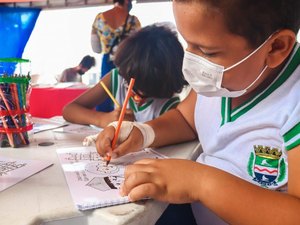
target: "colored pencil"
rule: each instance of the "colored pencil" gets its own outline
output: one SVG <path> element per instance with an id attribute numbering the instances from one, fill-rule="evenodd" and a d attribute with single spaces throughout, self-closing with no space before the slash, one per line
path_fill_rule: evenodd
<path id="1" fill-rule="evenodd" d="M 125 114 L 128 102 L 130 97 L 131 97 L 131 93 L 134 85 L 135 79 L 133 78 L 131 78 L 128 89 L 123 105 L 121 111 L 118 121 L 118 123 L 115 132 L 114 137 L 112 141 L 112 151 L 115 148 L 117 141 L 120 130 Z M 111 156 L 107 156 L 106 160 L 106 165 L 108 165 L 111 159 Z"/>
<path id="2" fill-rule="evenodd" d="M 12 133 L 7 132 L 6 135 L 8 139 L 9 143 L 11 147 L 15 147 L 15 143 L 14 142 Z M 8 126 L 7 124 L 4 116 L 1 116 L 2 124 L 4 128 L 8 131 Z M 2 111 L 0 106 L 0 112 Z"/>
<path id="3" fill-rule="evenodd" d="M 14 124 L 17 129 L 19 129 L 20 128 L 17 121 L 16 120 L 10 112 L 11 112 L 11 108 L 8 103 L 7 99 L 5 98 L 4 93 L 3 94 L 1 87 L 0 90 L 0 96 L 2 99 L 7 109 Z M 23 144 L 27 144 L 26 143 L 25 139 L 22 133 L 20 132 L 18 133 L 21 138 L 21 139 L 23 143 Z"/>
<path id="4" fill-rule="evenodd" d="M 109 96 L 111 99 L 119 109 L 121 107 L 117 100 L 116 100 L 110 91 L 106 86 L 103 81 L 98 82 L 100 83 L 100 84 Z"/>

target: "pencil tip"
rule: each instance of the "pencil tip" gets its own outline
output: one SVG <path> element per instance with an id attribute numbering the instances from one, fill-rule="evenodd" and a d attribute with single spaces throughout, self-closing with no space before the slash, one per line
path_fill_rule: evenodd
<path id="1" fill-rule="evenodd" d="M 110 161 L 108 159 L 106 162 L 106 165 L 107 167 Z"/>

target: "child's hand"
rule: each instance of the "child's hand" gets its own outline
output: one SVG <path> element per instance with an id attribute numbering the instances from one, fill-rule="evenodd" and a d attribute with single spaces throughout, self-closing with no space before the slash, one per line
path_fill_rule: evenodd
<path id="1" fill-rule="evenodd" d="M 201 189 L 196 185 L 201 185 L 201 180 L 196 178 L 201 168 L 199 169 L 200 164 L 189 160 L 173 159 L 145 159 L 136 162 L 135 164 L 127 166 L 125 170 L 125 180 L 120 191 L 122 196 L 128 195 L 131 201 L 134 201 L 149 197 L 161 201 L 173 203 L 190 203 L 199 200 L 196 189 L 197 190 Z"/>
<path id="2" fill-rule="evenodd" d="M 103 157 L 109 154 L 112 158 L 116 158 L 129 153 L 132 152 L 137 151 L 141 149 L 143 145 L 143 136 L 139 129 L 133 126 L 133 122 L 123 121 L 119 134 L 117 142 L 117 144 L 113 150 L 112 151 L 112 146 L 111 146 L 113 138 L 114 138 L 115 130 L 114 126 L 109 126 L 104 129 L 98 136 L 96 142 L 96 147 L 99 154 Z"/>
<path id="3" fill-rule="evenodd" d="M 101 126 L 99 127 L 104 127 L 108 125 L 110 123 L 114 121 L 118 121 L 121 111 L 121 109 L 120 108 L 116 108 L 116 109 L 110 112 L 109 112 L 102 114 L 100 119 L 98 120 L 101 121 Z M 134 121 L 134 114 L 132 110 L 131 109 L 127 109 L 125 113 L 124 120 L 129 121 Z"/>
<path id="4" fill-rule="evenodd" d="M 126 111 L 124 117 L 124 121 L 135 121 L 135 118 L 133 110 L 129 109 L 126 109 Z"/>

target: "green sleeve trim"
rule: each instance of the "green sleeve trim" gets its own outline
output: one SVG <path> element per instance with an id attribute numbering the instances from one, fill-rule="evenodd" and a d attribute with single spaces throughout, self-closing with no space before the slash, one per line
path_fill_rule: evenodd
<path id="1" fill-rule="evenodd" d="M 283 136 L 285 142 L 287 142 L 291 140 L 293 138 L 299 134 L 300 134 L 300 122 L 296 125 L 290 130 L 285 134 Z"/>
<path id="2" fill-rule="evenodd" d="M 159 114 L 160 115 L 161 115 L 167 111 L 171 109 L 176 107 L 180 102 L 180 98 L 178 97 L 173 97 L 167 101 L 163 106 Z"/>
<path id="3" fill-rule="evenodd" d="M 300 146 L 300 138 L 294 142 L 291 144 L 290 144 L 285 147 L 287 151 L 288 151 L 298 146 L 299 144 Z"/>
<path id="4" fill-rule="evenodd" d="M 286 145 L 286 149 L 289 150 L 290 150 L 299 145 L 300 143 L 300 122 L 297 124 L 285 134 L 283 136 L 284 141 Z"/>

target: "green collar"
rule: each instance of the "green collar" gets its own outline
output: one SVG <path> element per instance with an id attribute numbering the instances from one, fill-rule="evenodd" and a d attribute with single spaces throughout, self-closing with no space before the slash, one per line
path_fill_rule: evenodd
<path id="1" fill-rule="evenodd" d="M 293 52 L 289 60 L 286 65 L 275 80 L 264 90 L 244 103 L 233 110 L 231 112 L 231 98 L 223 97 L 222 96 L 221 107 L 221 111 L 222 119 L 221 126 L 226 123 L 235 121 L 238 118 L 247 112 L 259 103 L 266 98 L 286 81 L 292 74 L 298 66 L 300 63 L 300 51 L 299 44 L 296 44 L 294 48 Z"/>
<path id="2" fill-rule="evenodd" d="M 147 99 L 147 103 L 146 101 L 143 105 L 139 106 L 136 104 L 132 98 L 131 96 L 129 100 L 129 105 L 131 109 L 135 112 L 142 111 L 149 107 L 152 103 L 155 100 L 151 99 Z"/>

